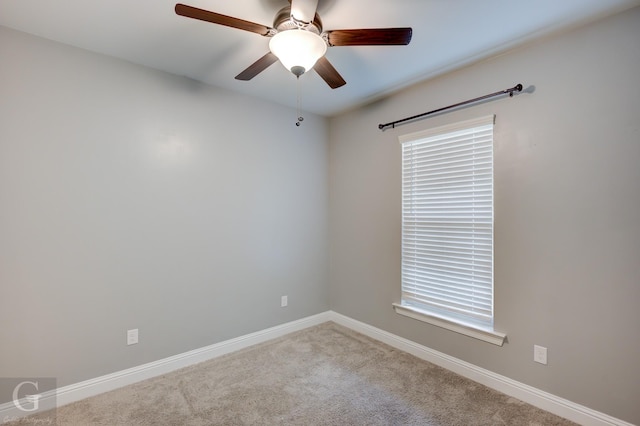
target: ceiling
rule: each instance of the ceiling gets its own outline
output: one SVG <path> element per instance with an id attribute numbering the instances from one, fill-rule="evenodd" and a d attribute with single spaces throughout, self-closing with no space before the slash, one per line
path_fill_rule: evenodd
<path id="1" fill-rule="evenodd" d="M 319 0 L 318 12 L 326 30 L 364 28 L 413 27 L 413 37 L 409 46 L 384 46 L 330 47 L 325 55 L 347 82 L 343 87 L 331 90 L 315 72 L 305 73 L 297 84 L 295 77 L 277 62 L 250 81 L 238 81 L 233 78 L 268 51 L 268 38 L 249 32 L 178 16 L 174 11 L 176 0 L 0 0 L 0 25 L 92 51 L 112 56 L 288 106 L 296 107 L 298 89 L 303 110 L 327 116 L 361 105 L 415 82 L 427 79 L 550 33 L 600 18 L 640 4 L 640 0 L 394 0 Z M 286 0 L 179 0 L 185 4 L 272 27 L 275 12 L 288 4 Z"/>

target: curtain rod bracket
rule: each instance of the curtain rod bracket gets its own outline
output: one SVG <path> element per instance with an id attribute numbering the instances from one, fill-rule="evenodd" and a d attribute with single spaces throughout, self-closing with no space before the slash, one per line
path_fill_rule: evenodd
<path id="1" fill-rule="evenodd" d="M 521 92 L 523 88 L 522 84 L 518 84 L 511 88 L 496 92 L 486 95 L 441 108 L 427 112 L 391 122 L 384 124 L 378 124 L 378 129 L 383 130 L 387 127 L 391 126 L 394 130 L 397 124 L 412 120 L 436 113 L 455 108 L 482 100 L 509 93 L 509 97 L 513 97 L 514 92 Z"/>
<path id="2" fill-rule="evenodd" d="M 518 92 L 522 91 L 523 87 L 522 84 L 517 84 L 514 88 L 510 89 L 509 90 L 509 96 L 512 97 L 513 97 L 514 93 L 514 91 L 518 91 Z"/>

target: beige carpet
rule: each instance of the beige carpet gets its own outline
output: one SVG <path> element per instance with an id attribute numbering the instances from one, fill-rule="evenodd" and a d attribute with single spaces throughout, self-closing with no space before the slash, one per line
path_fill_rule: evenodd
<path id="1" fill-rule="evenodd" d="M 325 323 L 244 350 L 68 405 L 57 409 L 57 423 L 61 425 L 348 425 L 525 425 L 531 426 L 574 425 L 568 421 L 466 379 L 439 367 L 333 323 Z M 39 419 L 31 418 L 23 419 L 22 425 L 47 418 L 43 413 Z"/>

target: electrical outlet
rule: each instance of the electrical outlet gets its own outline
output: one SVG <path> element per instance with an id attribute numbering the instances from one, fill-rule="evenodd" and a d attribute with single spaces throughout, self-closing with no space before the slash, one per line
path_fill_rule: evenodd
<path id="1" fill-rule="evenodd" d="M 542 346 L 534 345 L 534 361 L 542 364 L 547 365 L 547 348 Z"/>
<path id="2" fill-rule="evenodd" d="M 131 345 L 139 343 L 138 342 L 138 329 L 130 329 L 132 330 L 127 330 L 127 345 Z"/>
<path id="3" fill-rule="evenodd" d="M 281 307 L 286 307 L 288 304 L 288 296 L 284 295 L 285 296 L 281 296 Z"/>

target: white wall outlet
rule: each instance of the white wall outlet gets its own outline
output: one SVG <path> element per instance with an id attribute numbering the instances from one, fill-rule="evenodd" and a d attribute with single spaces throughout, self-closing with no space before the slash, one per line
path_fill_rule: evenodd
<path id="1" fill-rule="evenodd" d="M 534 361 L 542 364 L 547 365 L 547 348 L 542 346 L 534 345 Z"/>
<path id="2" fill-rule="evenodd" d="M 127 345 L 131 345 L 139 343 L 138 342 L 138 329 L 130 329 L 132 330 L 127 330 Z"/>
<path id="3" fill-rule="evenodd" d="M 284 295 L 285 296 L 281 296 L 281 307 L 286 307 L 288 304 L 288 296 Z"/>

